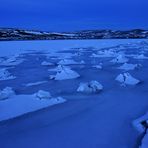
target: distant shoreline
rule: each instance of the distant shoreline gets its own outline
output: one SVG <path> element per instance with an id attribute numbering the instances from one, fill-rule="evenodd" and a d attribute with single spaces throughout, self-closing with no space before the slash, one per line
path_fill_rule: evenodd
<path id="1" fill-rule="evenodd" d="M 148 39 L 148 30 L 137 29 L 131 30 L 123 30 L 125 31 L 117 30 L 86 30 L 74 32 L 48 32 L 40 31 L 24 30 L 7 28 L 3 28 L 5 29 L 0 28 L 0 41 L 19 41 L 38 40 L 80 40 L 103 39 Z"/>

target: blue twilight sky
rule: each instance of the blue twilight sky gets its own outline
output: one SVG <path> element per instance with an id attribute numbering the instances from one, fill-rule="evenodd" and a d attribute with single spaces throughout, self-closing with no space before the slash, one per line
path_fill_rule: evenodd
<path id="1" fill-rule="evenodd" d="M 38 29 L 52 31 L 65 31 L 87 29 L 123 29 L 140 28 L 144 28 L 148 29 L 148 0 L 0 0 L 0 27 L 16 27 L 30 29 Z"/>

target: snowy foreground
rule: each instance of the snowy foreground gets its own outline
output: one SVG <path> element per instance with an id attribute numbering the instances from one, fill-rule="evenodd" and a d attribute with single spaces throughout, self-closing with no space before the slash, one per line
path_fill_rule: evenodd
<path id="1" fill-rule="evenodd" d="M 72 40 L 68 41 L 28 41 L 0 42 L 0 131 L 0 147 L 5 148 L 33 148 L 92 148 L 148 148 L 148 59 L 148 40 L 94 40 L 76 41 Z"/>

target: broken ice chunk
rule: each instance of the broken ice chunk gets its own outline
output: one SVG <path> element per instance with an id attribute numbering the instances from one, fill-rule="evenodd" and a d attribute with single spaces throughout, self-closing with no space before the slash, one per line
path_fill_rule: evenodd
<path id="1" fill-rule="evenodd" d="M 80 63 L 81 64 L 85 64 L 85 61 L 81 60 Z"/>
<path id="2" fill-rule="evenodd" d="M 2 61 L 0 64 L 0 65 L 9 66 L 15 66 L 20 64 L 25 60 L 23 59 L 18 59 L 16 55 L 13 56 L 7 59 Z"/>
<path id="3" fill-rule="evenodd" d="M 140 64 L 132 64 L 124 63 L 123 65 L 118 68 L 118 69 L 127 70 L 125 71 L 133 70 L 141 66 Z"/>
<path id="4" fill-rule="evenodd" d="M 45 61 L 44 61 L 40 64 L 43 66 L 53 66 L 55 64 Z"/>
<path id="5" fill-rule="evenodd" d="M 0 80 L 6 80 L 15 79 L 16 77 L 11 75 L 8 71 L 8 69 L 7 71 L 4 67 L 3 69 L 0 69 Z"/>
<path id="6" fill-rule="evenodd" d="M 59 71 L 57 73 L 54 77 L 52 74 L 51 78 L 52 76 L 52 79 L 57 80 L 61 80 L 72 79 L 80 77 L 80 75 L 76 72 L 67 67 L 60 67 L 63 68 Z"/>
<path id="7" fill-rule="evenodd" d="M 3 100 L 8 98 L 13 95 L 15 95 L 15 93 L 12 89 L 11 87 L 7 87 L 2 90 L 0 90 L 0 100 Z"/>
<path id="8" fill-rule="evenodd" d="M 48 69 L 48 71 L 56 71 L 54 72 L 62 71 L 62 69 L 69 68 L 71 67 L 60 65 L 56 66 L 58 67 L 52 69 Z"/>
<path id="9" fill-rule="evenodd" d="M 145 132 L 148 127 L 148 111 L 146 114 L 137 119 L 133 121 L 133 125 L 138 132 L 143 133 Z"/>
<path id="10" fill-rule="evenodd" d="M 122 84 L 135 85 L 141 82 L 140 81 L 140 80 L 137 79 L 133 77 L 128 73 L 122 73 L 124 74 L 119 74 L 116 78 L 115 80 L 121 82 Z"/>
<path id="11" fill-rule="evenodd" d="M 100 92 L 103 88 L 103 87 L 99 82 L 95 81 L 89 81 L 91 82 L 81 83 L 80 84 L 77 90 L 78 92 L 87 93 L 96 93 Z"/>
<path id="12" fill-rule="evenodd" d="M 120 55 L 115 58 L 116 59 L 111 60 L 111 62 L 116 63 L 125 63 L 129 61 L 128 58 L 127 59 L 124 55 Z"/>
<path id="13" fill-rule="evenodd" d="M 50 99 L 51 97 L 51 96 L 50 92 L 45 91 L 41 90 L 39 90 L 35 95 L 37 98 L 42 99 Z"/>
<path id="14" fill-rule="evenodd" d="M 111 50 L 106 50 L 102 51 L 98 51 L 98 53 L 97 54 L 93 53 L 91 56 L 91 57 L 98 58 L 100 58 L 98 57 L 102 58 L 115 57 L 116 56 L 116 52 L 115 52 Z"/>
<path id="15" fill-rule="evenodd" d="M 141 54 L 136 56 L 133 58 L 141 60 L 146 59 L 148 59 L 148 57 L 147 57 L 143 54 Z"/>
<path id="16" fill-rule="evenodd" d="M 79 63 L 74 61 L 75 60 L 69 59 L 65 59 L 61 60 L 58 64 L 63 65 L 74 65 Z"/>
<path id="17" fill-rule="evenodd" d="M 104 64 L 100 63 L 98 64 L 100 65 L 94 65 L 93 67 L 98 69 L 102 69 L 102 65 Z"/>
<path id="18" fill-rule="evenodd" d="M 98 54 L 103 57 L 115 57 L 116 56 L 116 52 L 114 52 L 114 51 L 110 49 L 111 50 L 98 51 Z"/>
<path id="19" fill-rule="evenodd" d="M 67 100 L 61 97 L 57 97 L 55 98 L 51 98 L 54 99 L 55 104 L 57 102 L 58 105 L 58 102 L 61 103 L 67 102 L 65 101 Z"/>
<path id="20" fill-rule="evenodd" d="M 138 148 L 148 148 L 148 130 L 147 130 L 145 135 L 144 136 L 142 140 L 141 146 Z"/>

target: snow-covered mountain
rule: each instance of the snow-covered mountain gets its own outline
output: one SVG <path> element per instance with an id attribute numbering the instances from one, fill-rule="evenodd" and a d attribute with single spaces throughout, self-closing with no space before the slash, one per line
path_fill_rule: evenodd
<path id="1" fill-rule="evenodd" d="M 87 30 L 83 31 L 67 32 L 56 32 L 38 31 L 28 30 L 9 28 L 1 28 L 0 31 L 0 40 L 50 40 L 67 39 L 114 39 L 136 38 L 148 38 L 148 30 L 137 29 L 131 30 L 122 31 L 120 30 Z"/>

